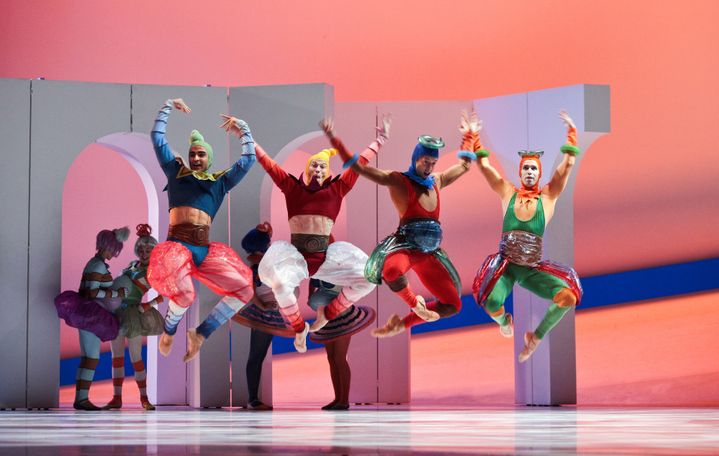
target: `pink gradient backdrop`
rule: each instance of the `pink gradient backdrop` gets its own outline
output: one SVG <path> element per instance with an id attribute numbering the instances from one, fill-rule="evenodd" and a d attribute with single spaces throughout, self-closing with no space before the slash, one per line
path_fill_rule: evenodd
<path id="1" fill-rule="evenodd" d="M 373 100 L 472 99 L 580 83 L 610 84 L 612 92 L 612 133 L 598 141 L 583 164 L 576 190 L 576 266 L 585 275 L 719 256 L 719 244 L 711 236 L 719 218 L 715 212 L 706 217 L 706 203 L 701 195 L 713 192 L 714 180 L 709 171 L 713 157 L 714 123 L 719 116 L 719 87 L 714 79 L 719 69 L 719 33 L 715 25 L 719 12 L 719 3 L 711 0 L 685 2 L 619 1 L 568 3 L 559 0 L 525 1 L 458 1 L 444 5 L 425 0 L 410 3 L 373 0 L 348 4 L 328 0 L 256 2 L 178 0 L 171 5 L 135 0 L 121 2 L 12 0 L 5 2 L 0 77 L 164 84 L 234 86 L 319 82 L 333 84 L 337 101 Z"/>

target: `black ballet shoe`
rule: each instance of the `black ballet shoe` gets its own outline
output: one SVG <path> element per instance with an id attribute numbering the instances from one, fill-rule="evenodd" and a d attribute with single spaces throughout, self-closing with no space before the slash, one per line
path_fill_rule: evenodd
<path id="1" fill-rule="evenodd" d="M 334 411 L 342 411 L 349 410 L 350 407 L 349 404 L 335 403 L 337 404 L 331 405 L 333 406 L 327 409 L 327 410 Z"/>
<path id="2" fill-rule="evenodd" d="M 248 408 L 249 410 L 258 411 L 268 411 L 273 410 L 272 406 L 266 404 L 259 400 L 254 400 L 248 404 Z"/>
<path id="3" fill-rule="evenodd" d="M 73 404 L 73 408 L 77 410 L 92 411 L 98 411 L 103 409 L 99 407 L 94 404 L 88 399 L 84 399 L 79 401 L 75 401 Z"/>
<path id="4" fill-rule="evenodd" d="M 332 406 L 333 407 L 337 404 L 337 400 L 336 399 L 331 402 L 320 408 L 323 410 L 332 410 Z"/>

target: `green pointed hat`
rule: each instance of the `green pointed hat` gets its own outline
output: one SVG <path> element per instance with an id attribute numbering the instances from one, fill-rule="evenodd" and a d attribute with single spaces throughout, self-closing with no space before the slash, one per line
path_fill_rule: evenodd
<path id="1" fill-rule="evenodd" d="M 198 145 L 203 147 L 207 153 L 208 157 L 208 170 L 211 166 L 214 158 L 212 146 L 208 143 L 204 141 L 203 135 L 197 130 L 192 130 L 189 141 L 190 145 L 190 149 L 193 146 Z"/>

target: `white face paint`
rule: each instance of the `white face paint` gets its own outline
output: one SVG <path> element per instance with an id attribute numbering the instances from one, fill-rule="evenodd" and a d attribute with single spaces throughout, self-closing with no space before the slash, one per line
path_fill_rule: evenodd
<path id="1" fill-rule="evenodd" d="M 523 162 L 522 167 L 520 171 L 520 178 L 522 183 L 524 187 L 529 188 L 533 187 L 537 184 L 539 177 L 539 163 L 535 160 L 527 160 Z"/>
<path id="2" fill-rule="evenodd" d="M 309 178 L 316 177 L 320 184 L 328 177 L 329 173 L 329 167 L 327 163 L 323 160 L 315 159 L 310 162 L 309 167 Z"/>

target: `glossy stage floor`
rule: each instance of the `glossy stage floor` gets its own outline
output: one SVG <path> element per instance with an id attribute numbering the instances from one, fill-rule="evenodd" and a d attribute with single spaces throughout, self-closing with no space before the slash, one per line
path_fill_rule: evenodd
<path id="1" fill-rule="evenodd" d="M 624 408 L 540 407 L 476 408 L 387 407 L 359 406 L 345 412 L 328 412 L 314 407 L 279 408 L 271 412 L 252 412 L 242 409 L 196 410 L 181 408 L 161 408 L 154 412 L 132 409 L 98 412 L 77 412 L 66 409 L 47 411 L 0 411 L 0 455 L 94 455 L 155 454 L 160 455 L 229 454 L 416 454 L 571 455 L 575 454 L 684 455 L 719 454 L 719 408 Z"/>

